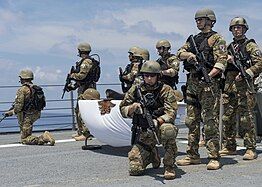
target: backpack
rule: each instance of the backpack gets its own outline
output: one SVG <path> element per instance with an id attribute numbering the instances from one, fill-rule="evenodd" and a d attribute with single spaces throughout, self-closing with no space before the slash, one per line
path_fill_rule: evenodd
<path id="1" fill-rule="evenodd" d="M 35 110 L 39 111 L 43 110 L 46 105 L 45 95 L 44 94 L 43 89 L 39 86 L 35 85 L 31 86 L 29 85 L 25 85 L 28 86 L 31 92 L 31 95 L 29 99 L 25 104 L 24 109 L 26 111 L 31 110 Z"/>
<path id="2" fill-rule="evenodd" d="M 100 78 L 101 70 L 100 66 L 100 62 L 93 58 L 90 58 L 90 60 L 92 60 L 93 65 L 90 71 L 87 76 L 88 78 L 89 76 L 89 81 L 91 78 L 91 81 L 98 82 L 99 78 Z"/>

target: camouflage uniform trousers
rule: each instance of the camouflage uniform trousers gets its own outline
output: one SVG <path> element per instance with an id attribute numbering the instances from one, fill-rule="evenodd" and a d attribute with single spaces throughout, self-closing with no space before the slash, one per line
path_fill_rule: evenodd
<path id="1" fill-rule="evenodd" d="M 156 146 L 156 140 L 152 131 L 141 131 L 140 134 L 139 141 L 133 146 L 131 150 L 128 154 L 129 162 L 129 171 L 133 173 L 137 173 L 138 174 L 144 171 L 144 170 L 150 163 L 154 164 L 155 159 L 156 155 L 159 156 L 158 153 Z M 165 167 L 169 167 L 173 168 L 175 163 L 175 159 L 177 152 L 176 138 L 178 131 L 177 127 L 170 123 L 163 123 L 157 131 L 158 136 L 165 150 L 165 154 L 163 159 L 163 163 Z M 143 142 L 141 143 L 138 142 Z"/>
<path id="2" fill-rule="evenodd" d="M 77 129 L 78 127 L 77 134 L 79 135 L 83 135 L 87 137 L 90 133 L 90 132 L 86 126 L 85 125 L 81 117 L 81 114 L 80 114 L 78 102 L 77 103 L 75 110 L 76 115 Z M 86 85 L 81 85 L 78 89 L 77 94 L 78 92 L 78 98 L 77 102 L 79 100 L 79 96 L 85 92 L 88 88 L 96 88 L 96 85 L 94 84 L 90 84 Z"/>
<path id="3" fill-rule="evenodd" d="M 242 80 L 238 82 L 234 81 L 236 76 L 238 75 L 238 72 L 228 72 L 227 75 L 225 85 L 225 92 L 223 95 L 223 103 L 225 112 L 223 116 L 224 134 L 224 140 L 223 144 L 227 149 L 235 151 L 237 146 L 236 141 L 236 113 L 238 113 L 240 117 L 240 125 L 243 132 L 244 146 L 249 149 L 255 149 L 256 145 L 255 136 L 255 127 L 253 110 L 255 105 L 255 95 L 250 93 L 248 90 L 249 89 L 246 82 Z M 254 83 L 250 82 L 250 86 Z"/>
<path id="4" fill-rule="evenodd" d="M 37 111 L 38 112 L 29 113 L 31 114 L 21 112 L 17 114 L 18 122 L 20 126 L 21 139 L 21 143 L 23 144 L 34 145 L 42 145 L 45 143 L 42 135 L 38 137 L 37 136 L 33 136 L 32 133 L 33 128 L 33 124 L 36 120 L 40 118 L 41 113 Z"/>
<path id="5" fill-rule="evenodd" d="M 202 81 L 198 80 L 198 78 L 191 75 L 188 79 L 187 84 L 188 85 L 186 95 L 187 93 L 187 115 L 185 120 L 185 124 L 189 129 L 188 136 L 188 140 L 187 155 L 191 158 L 197 159 L 201 157 L 198 152 L 199 147 L 200 133 L 200 122 L 202 121 L 204 125 L 204 129 L 206 146 L 208 153 L 208 158 L 213 159 L 219 159 L 219 132 L 218 125 L 219 103 L 219 98 L 220 94 L 219 87 L 219 80 L 215 79 L 212 79 L 212 85 L 208 85 Z"/>

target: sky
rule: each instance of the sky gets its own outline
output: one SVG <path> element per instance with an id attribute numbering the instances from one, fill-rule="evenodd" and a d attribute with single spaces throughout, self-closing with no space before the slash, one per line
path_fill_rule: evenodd
<path id="1" fill-rule="evenodd" d="M 118 67 L 124 67 L 128 62 L 128 49 L 132 46 L 139 46 L 150 51 L 151 59 L 158 59 L 155 47 L 156 42 L 161 39 L 166 39 L 170 41 L 172 46 L 171 52 L 176 53 L 178 48 L 182 46 L 189 35 L 198 33 L 194 19 L 195 12 L 199 9 L 206 8 L 213 9 L 217 18 L 217 22 L 214 27 L 214 30 L 220 33 L 228 43 L 232 40 L 232 35 L 228 29 L 230 20 L 236 16 L 243 16 L 247 21 L 250 28 L 247 33 L 247 38 L 254 38 L 261 48 L 262 42 L 262 2 L 258 0 L 243 1 L 211 0 L 164 0 L 160 1 L 152 0 L 98 0 L 96 1 L 84 0 L 0 0 L 0 58 L 1 74 L 0 85 L 19 85 L 18 80 L 18 75 L 21 69 L 29 68 L 35 73 L 35 78 L 34 82 L 38 84 L 64 84 L 66 75 L 72 65 L 79 60 L 77 53 L 77 45 L 81 42 L 89 42 L 92 48 L 92 53 L 96 53 L 100 55 L 101 61 L 102 73 L 99 83 L 118 83 Z M 58 91 L 60 96 L 63 90 L 50 89 L 50 93 Z M 180 76 L 182 81 L 184 81 L 184 74 L 181 66 Z M 1 100 L 7 100 L 9 94 L 5 95 Z M 120 86 L 116 88 L 120 90 Z"/>

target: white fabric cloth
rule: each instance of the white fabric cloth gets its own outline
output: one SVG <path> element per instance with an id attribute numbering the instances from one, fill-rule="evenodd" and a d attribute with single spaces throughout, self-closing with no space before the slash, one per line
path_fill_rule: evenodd
<path id="1" fill-rule="evenodd" d="M 122 100 L 111 100 L 112 103 L 116 104 L 111 110 L 110 114 L 101 115 L 99 109 L 98 100 L 79 100 L 79 107 L 82 118 L 85 124 L 89 129 L 92 134 L 100 141 L 107 144 L 115 147 L 130 146 L 131 136 L 132 119 L 124 118 L 122 117 L 119 109 L 119 105 Z"/>
<path id="2" fill-rule="evenodd" d="M 123 118 L 120 112 L 119 107 L 121 100 L 111 100 L 112 103 L 116 104 L 111 110 L 110 114 L 101 115 L 98 104 L 98 100 L 79 100 L 78 105 L 79 103 L 79 109 L 83 120 L 85 124 L 89 129 L 92 134 L 100 141 L 109 145 L 116 147 L 127 146 L 131 145 L 131 135 L 132 119 L 128 118 Z M 183 120 L 181 114 L 185 114 L 185 104 L 180 102 L 179 103 L 178 117 Z"/>

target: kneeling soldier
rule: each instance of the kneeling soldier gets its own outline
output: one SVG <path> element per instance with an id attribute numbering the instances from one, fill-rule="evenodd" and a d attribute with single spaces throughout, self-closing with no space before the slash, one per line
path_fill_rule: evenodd
<path id="1" fill-rule="evenodd" d="M 32 135 L 33 125 L 33 124 L 36 120 L 40 118 L 41 112 L 41 111 L 45 105 L 45 99 L 43 94 L 43 104 L 41 107 L 39 100 L 37 103 L 38 105 L 36 106 L 34 105 L 36 102 L 32 102 L 32 99 L 34 99 L 33 95 L 38 90 L 35 90 L 36 87 L 41 89 L 41 88 L 35 85 L 33 85 L 32 81 L 34 77 L 32 71 L 30 70 L 22 70 L 19 76 L 20 78 L 20 83 L 23 85 L 17 90 L 15 101 L 11 109 L 3 114 L 6 116 L 11 116 L 16 113 L 18 120 L 18 122 L 20 126 L 21 136 L 21 143 L 23 144 L 34 145 L 41 145 L 46 144 L 50 142 L 51 147 L 55 144 L 55 140 L 51 134 L 50 132 L 46 131 L 41 135 L 39 137 L 35 136 Z"/>
<path id="2" fill-rule="evenodd" d="M 160 138 L 160 140 L 165 150 L 163 161 L 165 169 L 164 178 L 167 179 L 175 179 L 175 172 L 174 168 L 175 164 L 175 158 L 177 153 L 176 138 L 178 130 L 174 124 L 177 108 L 177 104 L 174 93 L 171 87 L 159 81 L 160 71 L 160 65 L 154 61 L 146 61 L 142 66 L 140 72 L 143 77 L 143 81 L 139 84 L 134 84 L 126 94 L 120 105 L 120 110 L 123 117 L 133 118 L 132 148 L 128 155 L 129 161 L 129 175 L 141 175 L 149 164 L 152 162 L 153 168 L 158 168 L 161 162 L 156 145 Z"/>

